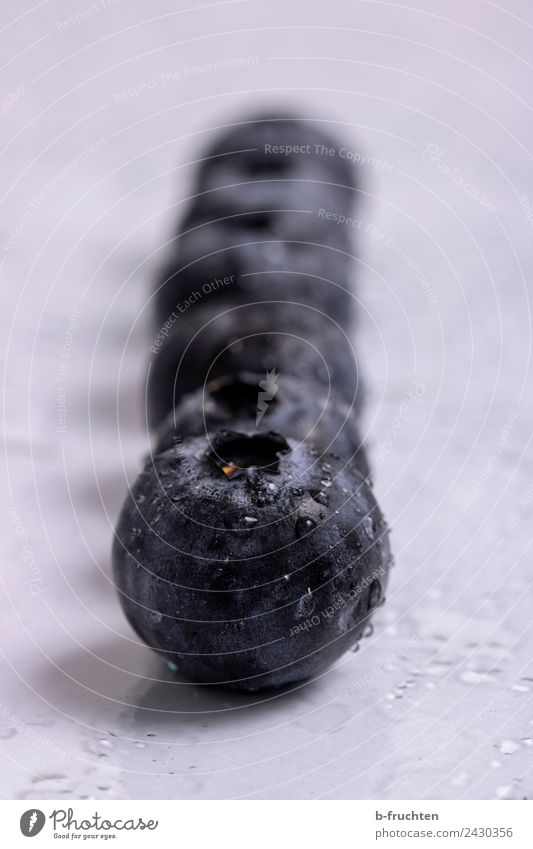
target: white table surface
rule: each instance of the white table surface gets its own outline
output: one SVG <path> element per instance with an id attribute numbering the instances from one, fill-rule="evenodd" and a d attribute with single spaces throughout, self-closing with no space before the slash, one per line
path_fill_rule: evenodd
<path id="1" fill-rule="evenodd" d="M 80 3 L 23 1 L 2 11 L 3 95 L 2 115 L 1 322 L 6 483 L 3 489 L 1 549 L 0 795 L 6 798 L 530 798 L 533 793 L 532 528 L 533 507 L 530 367 L 533 216 L 532 122 L 532 10 L 526 0 L 421 2 L 274 2 L 184 3 L 171 0 Z M 111 584 L 109 551 L 114 523 L 128 483 L 134 480 L 148 444 L 141 395 L 147 357 L 151 279 L 190 181 L 208 131 L 263 103 L 285 103 L 307 117 L 323 118 L 362 159 L 358 279 L 361 314 L 357 340 L 370 391 L 364 425 L 376 473 L 376 491 L 390 523 L 396 563 L 387 603 L 376 618 L 374 634 L 320 679 L 291 693 L 258 698 L 198 688 L 174 678 L 128 628 Z M 62 433 L 58 405 L 63 388 L 66 408 Z M 424 385 L 419 399 L 413 398 L 412 380 Z"/>

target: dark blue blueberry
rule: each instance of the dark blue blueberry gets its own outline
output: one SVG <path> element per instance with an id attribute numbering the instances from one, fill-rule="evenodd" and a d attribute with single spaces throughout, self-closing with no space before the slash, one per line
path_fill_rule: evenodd
<path id="1" fill-rule="evenodd" d="M 224 187 L 195 196 L 182 225 L 183 230 L 208 223 L 218 223 L 222 225 L 237 226 L 252 232 L 269 231 L 274 237 L 289 239 L 304 239 L 310 242 L 320 242 L 336 246 L 345 246 L 350 234 L 346 227 L 338 224 L 334 215 L 348 217 L 352 215 L 353 199 L 350 191 L 324 183 L 293 180 L 271 180 L 267 181 L 253 181 L 239 185 Z"/>
<path id="2" fill-rule="evenodd" d="M 185 234 L 178 240 L 174 252 L 160 272 L 154 294 L 156 331 L 173 315 L 181 316 L 185 304 L 191 299 L 239 301 L 243 302 L 277 299 L 289 299 L 321 308 L 325 313 L 346 328 L 350 326 L 354 311 L 353 282 L 353 262 L 349 243 L 340 248 L 306 242 L 265 240 L 240 228 L 227 228 L 217 225 L 210 225 Z"/>
<path id="3" fill-rule="evenodd" d="M 310 448 L 274 432 L 251 435 L 222 430 L 209 441 L 204 437 L 187 437 L 149 462 L 126 500 L 117 528 L 113 551 L 113 574 L 127 618 L 140 636 L 193 680 L 249 690 L 279 686 L 317 676 L 359 640 L 369 619 L 369 610 L 375 602 L 375 580 L 386 586 L 390 557 L 386 535 L 371 488 L 354 468 L 331 455 L 326 458 L 330 471 L 327 508 L 312 496 L 320 490 L 322 473 Z M 376 542 L 368 546 L 362 526 L 370 514 L 378 526 Z M 131 527 L 143 528 L 143 546 L 132 545 Z"/>
<path id="4" fill-rule="evenodd" d="M 357 193 L 354 170 L 322 125 L 284 116 L 260 117 L 229 128 L 212 145 L 199 171 L 197 191 L 169 251 L 154 293 L 156 326 L 147 389 L 149 424 L 158 429 L 154 453 L 126 499 L 117 527 L 113 549 L 113 573 L 126 615 L 138 635 L 192 680 L 250 690 L 280 686 L 318 675 L 364 635 L 374 609 L 382 603 L 391 561 L 386 525 L 373 495 L 368 464 L 358 428 L 362 388 L 351 338 L 353 227 L 338 224 L 339 215 L 351 216 Z"/>
<path id="5" fill-rule="evenodd" d="M 212 172 L 231 165 L 237 173 L 254 176 L 272 176 L 286 174 L 304 166 L 312 166 L 317 172 L 329 175 L 341 184 L 352 188 L 356 187 L 356 170 L 351 162 L 342 155 L 342 146 L 329 131 L 326 124 L 286 115 L 257 115 L 248 120 L 231 125 L 223 132 L 218 132 L 215 141 L 207 150 L 198 180 L 200 186 L 206 185 Z"/>
<path id="6" fill-rule="evenodd" d="M 169 449 L 182 437 L 209 434 L 226 427 L 253 433 L 268 430 L 291 434 L 292 438 L 321 446 L 325 452 L 335 453 L 352 462 L 365 478 L 370 478 L 370 470 L 357 423 L 357 408 L 350 407 L 332 394 L 325 394 L 312 383 L 285 375 L 278 375 L 272 383 L 270 392 L 263 394 L 261 384 L 266 375 L 242 372 L 234 377 L 223 377 L 209 382 L 201 389 L 183 398 L 178 406 L 167 416 L 159 429 L 154 452 L 159 453 Z M 318 458 L 314 461 L 328 475 L 327 465 Z M 361 402 L 357 396 L 357 406 Z"/>
<path id="7" fill-rule="evenodd" d="M 148 386 L 148 416 L 151 427 L 157 427 L 163 419 L 181 400 L 184 395 L 202 387 L 206 381 L 246 371 L 262 374 L 272 371 L 316 384 L 318 391 L 332 391 L 351 406 L 361 388 L 356 353 L 349 335 L 319 309 L 282 302 L 269 303 L 241 305 L 225 304 L 225 311 L 215 304 L 203 304 L 201 309 L 191 308 L 187 315 L 177 320 L 151 361 Z"/>

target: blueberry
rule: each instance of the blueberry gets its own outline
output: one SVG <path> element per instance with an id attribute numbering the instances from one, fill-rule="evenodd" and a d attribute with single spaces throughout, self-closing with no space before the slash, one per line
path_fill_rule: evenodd
<path id="1" fill-rule="evenodd" d="M 204 183 L 209 173 L 230 163 L 243 173 L 271 175 L 290 172 L 296 167 L 309 164 L 336 177 L 339 182 L 353 188 L 356 184 L 354 167 L 349 160 L 340 155 L 341 147 L 336 140 L 327 130 L 324 124 L 285 115 L 258 115 L 247 121 L 228 127 L 224 133 L 218 135 L 215 141 L 208 150 L 198 178 L 199 186 Z M 288 147 L 293 151 L 287 155 Z"/>
<path id="2" fill-rule="evenodd" d="M 348 203 L 352 203 L 354 198 L 353 187 L 340 182 L 337 175 L 327 168 L 325 163 L 317 162 L 311 162 L 307 159 L 295 159 L 278 163 L 273 162 L 267 157 L 263 162 L 263 166 L 254 171 L 242 168 L 242 163 L 234 159 L 228 161 L 227 158 L 217 163 L 217 167 L 212 167 L 202 172 L 197 188 L 199 193 L 225 188 L 241 186 L 247 183 L 252 183 L 257 186 L 274 181 L 295 181 L 301 183 L 315 184 L 318 196 L 322 190 L 328 192 L 332 187 L 344 190 L 343 194 L 346 198 Z"/>
<path id="3" fill-rule="evenodd" d="M 148 385 L 148 419 L 151 427 L 157 427 L 165 416 L 185 395 L 204 385 L 205 381 L 245 370 L 260 374 L 273 370 L 285 376 L 292 376 L 327 390 L 331 388 L 350 405 L 355 401 L 360 384 L 356 354 L 349 336 L 320 310 L 285 302 L 227 306 L 225 310 L 215 305 L 204 304 L 201 310 L 194 310 L 178 320 L 151 361 Z"/>
<path id="4" fill-rule="evenodd" d="M 165 419 L 159 429 L 155 449 L 156 454 L 169 450 L 182 437 L 213 433 L 222 428 L 228 427 L 254 434 L 266 429 L 290 434 L 295 439 L 319 445 L 327 452 L 337 454 L 351 462 L 365 478 L 370 478 L 370 469 L 357 424 L 360 401 L 358 392 L 356 408 L 349 406 L 333 395 L 321 394 L 315 384 L 284 375 L 274 375 L 269 386 L 267 381 L 265 396 L 261 396 L 264 375 L 242 372 L 233 377 L 229 376 L 208 382 L 203 388 L 183 398 L 180 403 Z"/>
<path id="5" fill-rule="evenodd" d="M 261 300 L 283 298 L 290 294 L 292 300 L 318 306 L 347 328 L 351 320 L 354 301 L 352 294 L 353 262 L 348 244 L 338 248 L 304 242 L 261 239 L 242 228 L 226 228 L 216 224 L 184 234 L 179 241 L 177 249 L 162 269 L 157 281 L 155 296 L 156 327 L 161 327 L 183 302 L 197 291 L 203 299 L 206 293 L 210 298 Z"/>
<path id="6" fill-rule="evenodd" d="M 311 448 L 275 432 L 251 435 L 221 430 L 213 438 L 187 437 L 149 462 L 127 498 L 119 520 L 113 550 L 113 574 L 127 618 L 140 637 L 193 680 L 248 690 L 279 686 L 317 676 L 360 639 L 374 607 L 383 601 L 390 561 L 386 527 L 370 487 L 356 469 L 332 455 L 324 455 L 319 465 Z M 132 530 L 141 527 L 142 545 Z M 320 498 L 327 477 L 326 499 Z"/>
<path id="7" fill-rule="evenodd" d="M 349 331 L 352 315 L 352 228 L 337 223 L 334 213 L 351 216 L 357 190 L 352 167 L 320 125 L 280 116 L 252 120 L 219 136 L 200 169 L 197 192 L 160 273 L 154 295 L 156 326 L 147 386 L 149 424 L 157 430 L 154 453 L 127 498 L 118 523 L 113 549 L 113 572 L 127 618 L 140 636 L 172 665 L 196 681 L 252 690 L 288 684 L 318 675 L 360 639 L 375 608 L 383 602 L 391 559 L 386 526 L 373 494 L 368 464 L 358 427 L 362 389 Z"/>
<path id="8" fill-rule="evenodd" d="M 346 233 L 328 213 L 336 213 L 347 217 L 352 214 L 353 198 L 349 190 L 318 182 L 303 182 L 291 179 L 285 180 L 251 181 L 240 185 L 224 187 L 195 196 L 181 228 L 186 229 L 210 222 L 225 222 L 252 230 L 269 230 L 277 234 L 286 234 L 286 238 L 308 238 L 311 242 L 314 234 L 331 243 L 346 242 Z"/>

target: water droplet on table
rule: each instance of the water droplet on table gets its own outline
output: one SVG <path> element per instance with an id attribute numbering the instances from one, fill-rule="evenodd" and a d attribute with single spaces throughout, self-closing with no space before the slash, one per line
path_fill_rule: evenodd
<path id="1" fill-rule="evenodd" d="M 517 751 L 519 747 L 519 743 L 513 740 L 504 740 L 501 744 L 500 749 L 501 753 L 506 755 L 510 755 Z"/>

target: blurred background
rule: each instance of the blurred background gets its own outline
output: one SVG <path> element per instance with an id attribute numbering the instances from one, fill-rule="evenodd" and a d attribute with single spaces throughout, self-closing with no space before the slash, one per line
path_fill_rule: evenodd
<path id="1" fill-rule="evenodd" d="M 5 798 L 531 798 L 533 729 L 532 592 L 531 521 L 533 506 L 530 279 L 533 218 L 531 8 L 524 0 L 422 3 L 332 0 L 326 4 L 248 0 L 191 4 L 173 1 L 23 2 L 2 11 L 1 214 L 3 465 L 1 587 L 0 795 Z M 149 446 L 142 394 L 151 335 L 150 302 L 153 277 L 191 189 L 195 163 L 216 129 L 265 105 L 319 120 L 353 152 L 363 186 L 357 211 L 357 281 L 361 307 L 356 339 L 369 393 L 364 422 L 378 497 L 390 524 L 396 561 L 387 604 L 374 619 L 374 633 L 318 682 L 261 698 L 220 693 L 176 680 L 127 626 L 110 579 L 110 546 L 117 512 Z"/>

